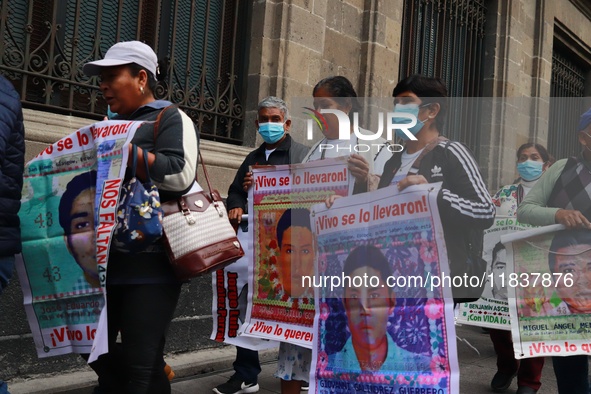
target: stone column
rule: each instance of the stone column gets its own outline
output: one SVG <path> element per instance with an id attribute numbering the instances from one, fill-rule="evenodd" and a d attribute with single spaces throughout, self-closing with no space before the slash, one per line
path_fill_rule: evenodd
<path id="1" fill-rule="evenodd" d="M 533 2 L 526 0 L 500 0 L 492 3 L 487 11 L 484 71 L 483 96 L 492 97 L 492 101 L 487 102 L 482 112 L 480 160 L 482 173 L 494 190 L 502 185 L 510 183 L 515 177 L 515 152 L 520 145 L 534 138 L 532 124 L 536 124 L 536 131 L 543 122 L 532 122 L 532 117 L 538 119 L 540 109 L 538 105 L 541 101 L 530 99 L 532 93 L 549 92 L 549 79 L 544 81 L 545 75 L 543 46 L 538 45 L 539 35 L 544 33 L 544 25 L 534 18 L 545 14 L 544 6 L 547 2 L 543 0 Z"/>
<path id="2" fill-rule="evenodd" d="M 247 134 L 254 134 L 254 121 L 256 117 L 257 104 L 262 98 L 271 95 L 284 99 L 290 104 L 291 97 L 311 97 L 312 88 L 321 75 L 321 61 L 324 51 L 327 5 L 327 0 L 300 0 L 274 1 L 268 0 L 253 3 L 250 61 L 248 73 L 248 92 L 246 104 L 246 116 Z M 303 136 L 293 135 L 299 140 L 303 140 Z M 292 134 L 298 134 L 296 129 L 292 129 Z M 262 141 L 257 138 L 257 145 Z"/>

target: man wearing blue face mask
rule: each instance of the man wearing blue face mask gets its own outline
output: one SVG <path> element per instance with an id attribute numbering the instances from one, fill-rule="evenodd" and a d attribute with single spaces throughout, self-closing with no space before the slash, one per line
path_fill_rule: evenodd
<path id="1" fill-rule="evenodd" d="M 475 275 L 481 277 L 486 268 L 486 264 L 482 259 L 482 243 L 483 231 L 492 225 L 495 215 L 495 209 L 473 156 L 466 146 L 458 142 L 445 139 L 439 135 L 443 127 L 447 108 L 447 90 L 443 82 L 437 78 L 430 78 L 419 75 L 412 75 L 399 82 L 393 90 L 394 104 L 394 112 L 414 115 L 417 121 L 416 125 L 408 129 L 417 139 L 412 141 L 405 133 L 398 135 L 405 140 L 404 151 L 400 153 L 396 152 L 386 164 L 378 188 L 393 186 L 400 191 L 411 185 L 442 182 L 442 187 L 437 200 L 447 251 L 451 276 Z M 479 298 L 483 288 L 463 287 L 452 287 L 455 302 L 464 302 Z M 404 124 L 407 118 L 394 118 L 395 123 Z"/>
<path id="2" fill-rule="evenodd" d="M 256 149 L 247 155 L 237 172 L 234 180 L 229 189 L 226 203 L 230 221 L 239 223 L 243 213 L 246 213 L 248 190 L 252 184 L 252 173 L 248 170 L 251 165 L 280 165 L 300 163 L 307 153 L 309 148 L 293 140 L 288 133 L 291 123 L 287 106 L 284 100 L 271 96 L 263 99 L 259 104 L 256 125 L 259 133 L 264 142 Z M 257 352 L 246 348 L 237 347 L 237 355 L 233 365 L 235 373 L 229 380 L 213 389 L 216 394 L 254 393 L 259 391 L 257 379 L 261 369 Z"/>
<path id="3" fill-rule="evenodd" d="M 288 133 L 291 125 L 287 105 L 284 100 L 271 96 L 262 100 L 258 106 L 258 116 L 255 122 L 258 132 L 264 142 L 256 149 L 247 155 L 237 172 L 234 180 L 229 189 L 226 203 L 230 220 L 240 222 L 242 215 L 246 210 L 248 188 L 252 185 L 252 174 L 248 168 L 253 165 L 279 165 L 300 163 L 307 153 L 309 148 L 293 140 Z"/>

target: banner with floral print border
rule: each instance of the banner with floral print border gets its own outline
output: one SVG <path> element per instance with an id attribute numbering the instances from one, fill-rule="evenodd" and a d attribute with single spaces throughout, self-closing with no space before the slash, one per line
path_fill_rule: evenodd
<path id="1" fill-rule="evenodd" d="M 324 201 L 331 195 L 347 196 L 349 192 L 349 176 L 346 158 L 335 158 L 300 164 L 276 166 L 253 167 L 253 186 L 249 191 L 249 229 L 253 229 L 249 239 L 253 263 L 250 268 L 249 277 L 248 307 L 246 313 L 246 320 L 240 329 L 243 335 L 292 343 L 301 346 L 310 348 L 312 344 L 312 327 L 314 316 L 314 307 L 313 290 L 309 289 L 295 296 L 286 290 L 284 282 L 290 279 L 291 283 L 300 279 L 288 274 L 282 279 L 280 269 L 282 250 L 277 234 L 278 223 L 286 210 L 298 213 L 298 217 L 290 218 L 289 222 L 307 222 L 306 227 L 310 225 L 309 213 L 301 214 L 313 205 Z M 308 252 L 312 265 L 314 256 L 313 247 Z M 297 263 L 290 269 L 295 272 Z M 307 275 L 314 276 L 312 270 Z"/>
<path id="2" fill-rule="evenodd" d="M 315 339 L 310 380 L 310 392 L 331 394 L 359 392 L 378 393 L 459 393 L 459 371 L 457 358 L 451 289 L 431 286 L 430 278 L 442 272 L 449 272 L 444 239 L 437 207 L 437 195 L 441 184 L 412 186 L 399 194 L 394 188 L 385 188 L 372 193 L 339 199 L 329 210 L 322 203 L 314 206 L 312 212 L 317 238 L 318 269 L 316 273 L 315 296 L 318 301 L 314 329 Z M 392 278 L 405 278 L 409 280 L 406 284 L 401 280 L 391 283 L 395 297 L 392 310 L 384 322 L 387 351 L 384 359 L 376 362 L 372 355 L 368 355 L 369 363 L 358 356 L 359 347 L 353 346 L 352 330 L 349 318 L 354 313 L 346 309 L 343 289 L 322 285 L 322 278 L 342 277 L 347 258 L 354 250 L 363 245 L 377 248 L 387 260 Z M 368 317 L 363 323 L 367 337 L 378 326 L 375 312 L 368 307 L 359 309 Z M 329 222 L 337 217 L 338 226 L 330 228 L 320 224 Z M 412 276 L 424 278 L 423 282 L 409 284 Z M 348 216 L 347 224 L 343 219 Z"/>

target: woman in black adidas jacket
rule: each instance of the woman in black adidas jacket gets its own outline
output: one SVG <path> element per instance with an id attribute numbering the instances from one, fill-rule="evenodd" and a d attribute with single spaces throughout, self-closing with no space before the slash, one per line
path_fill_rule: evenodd
<path id="1" fill-rule="evenodd" d="M 380 180 L 379 188 L 393 186 L 401 190 L 409 186 L 426 183 L 443 182 L 441 191 L 438 197 L 438 206 L 442 223 L 452 277 L 479 273 L 476 264 L 481 261 L 483 231 L 492 225 L 495 215 L 495 209 L 481 175 L 477 164 L 468 148 L 461 143 L 440 138 L 440 130 L 443 126 L 447 107 L 447 90 L 443 82 L 437 78 L 429 78 L 419 75 L 413 75 L 399 82 L 393 90 L 395 106 L 394 112 L 403 112 L 416 115 L 417 124 L 408 130 L 417 138 L 412 141 L 408 135 L 396 129 L 396 133 L 405 140 L 405 149 L 400 153 L 394 153 L 392 158 L 387 162 Z M 468 288 L 453 288 L 455 302 L 466 301 L 459 299 L 479 298 L 481 290 Z M 424 149 L 426 152 L 421 158 L 418 168 L 408 172 Z M 404 118 L 396 121 L 404 124 Z"/>

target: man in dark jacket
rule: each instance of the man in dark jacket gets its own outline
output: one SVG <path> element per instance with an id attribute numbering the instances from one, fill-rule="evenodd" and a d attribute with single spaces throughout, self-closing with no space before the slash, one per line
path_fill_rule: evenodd
<path id="1" fill-rule="evenodd" d="M 18 215 L 20 204 L 23 181 L 24 159 L 24 131 L 22 110 L 19 96 L 9 81 L 0 75 L 0 295 L 7 284 L 12 275 L 14 263 L 14 255 L 21 252 L 20 222 Z"/>
<path id="2" fill-rule="evenodd" d="M 280 165 L 296 163 L 300 163 L 308 152 L 308 148 L 292 139 L 288 132 L 291 125 L 287 105 L 283 100 L 273 96 L 263 99 L 258 106 L 258 116 L 255 122 L 259 133 L 264 141 L 258 148 L 248 154 L 238 170 L 234 180 L 229 189 L 226 204 L 229 212 L 228 216 L 231 221 L 240 222 L 242 214 L 246 212 L 247 204 L 248 189 L 252 184 L 252 173 L 248 170 L 251 165 Z M 218 394 L 251 393 L 258 392 L 259 388 L 257 378 L 261 370 L 257 351 L 237 347 L 237 356 L 233 365 L 235 372 L 229 381 L 216 387 L 212 390 Z"/>
<path id="3" fill-rule="evenodd" d="M 258 108 L 258 117 L 255 122 L 259 133 L 264 141 L 258 148 L 248 154 L 238 170 L 234 180 L 228 191 L 227 204 L 230 220 L 236 220 L 240 222 L 241 215 L 246 211 L 247 195 L 248 189 L 252 183 L 252 173 L 248 171 L 250 166 L 257 165 L 280 165 L 296 163 L 300 163 L 308 152 L 309 148 L 293 140 L 288 133 L 291 123 L 286 103 L 278 98 L 271 96 L 260 101 Z"/>
<path id="4" fill-rule="evenodd" d="M 25 151 L 23 117 L 19 95 L 9 81 L 0 75 L 0 294 L 7 285 L 13 271 L 15 255 L 21 252 L 20 223 L 18 213 L 20 206 L 21 194 L 23 182 L 24 156 Z M 0 379 L 0 393 L 7 392 L 6 384 Z"/>

